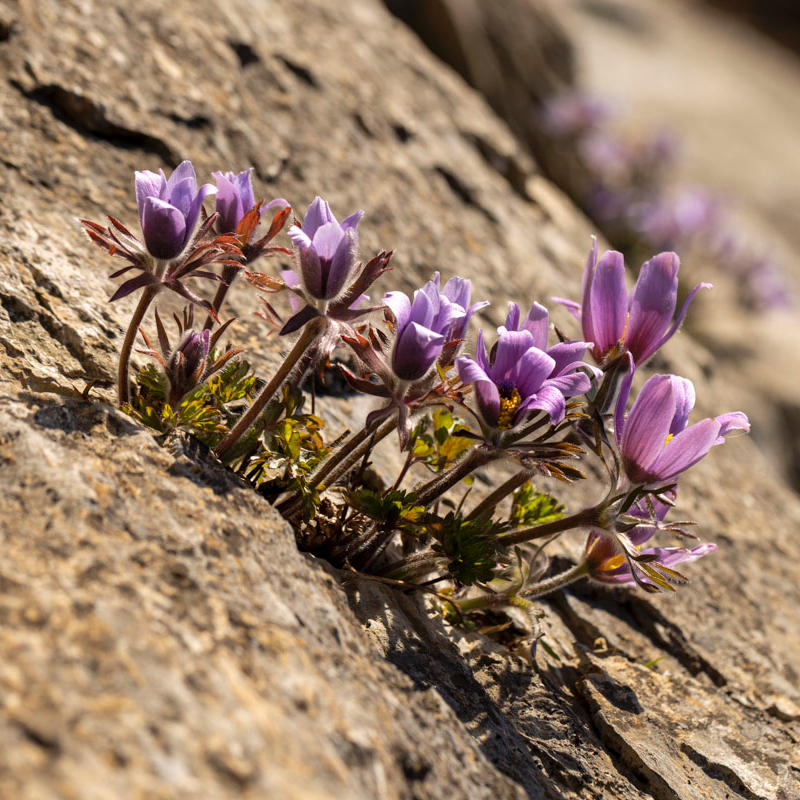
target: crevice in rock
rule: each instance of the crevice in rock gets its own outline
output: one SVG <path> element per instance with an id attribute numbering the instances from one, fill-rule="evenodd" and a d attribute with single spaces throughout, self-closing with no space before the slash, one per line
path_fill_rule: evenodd
<path id="1" fill-rule="evenodd" d="M 726 787 L 737 795 L 750 800 L 770 800 L 763 795 L 755 794 L 748 788 L 737 774 L 728 766 L 717 762 L 713 762 L 686 742 L 682 742 L 680 746 L 682 752 L 710 778 L 724 783 Z"/>
<path id="2" fill-rule="evenodd" d="M 234 52 L 238 59 L 241 68 L 244 69 L 253 64 L 260 62 L 261 58 L 251 45 L 245 42 L 229 39 L 228 44 Z"/>
<path id="3" fill-rule="evenodd" d="M 200 129 L 207 128 L 212 126 L 212 119 L 207 115 L 200 113 L 185 117 L 173 112 L 171 112 L 166 115 L 168 119 L 174 122 L 185 126 L 191 129 Z"/>
<path id="4" fill-rule="evenodd" d="M 302 81 L 313 88 L 317 89 L 321 88 L 317 78 L 311 70 L 307 67 L 291 60 L 285 56 L 280 54 L 275 57 L 282 64 L 291 72 Z"/>
<path id="5" fill-rule="evenodd" d="M 39 85 L 27 90 L 18 80 L 10 79 L 10 84 L 25 97 L 49 109 L 57 119 L 82 135 L 94 137 L 121 149 L 132 150 L 141 150 L 157 156 L 169 164 L 177 164 L 179 159 L 175 152 L 166 142 L 154 136 L 122 126 L 110 120 L 103 105 L 82 94 L 52 83 Z"/>
<path id="6" fill-rule="evenodd" d="M 517 159 L 512 156 L 501 153 L 493 144 L 483 137 L 467 131 L 461 131 L 462 137 L 472 145 L 482 157 L 486 164 L 505 179 L 511 189 L 519 196 L 528 201 L 532 200 L 527 190 L 527 181 L 530 173 L 522 167 Z"/>
<path id="7" fill-rule="evenodd" d="M 498 220 L 494 213 L 484 207 L 476 200 L 474 190 L 470 187 L 459 177 L 449 169 L 440 165 L 436 165 L 433 170 L 442 177 L 455 195 L 466 205 L 474 208 L 481 213 L 493 224 L 497 224 Z"/>

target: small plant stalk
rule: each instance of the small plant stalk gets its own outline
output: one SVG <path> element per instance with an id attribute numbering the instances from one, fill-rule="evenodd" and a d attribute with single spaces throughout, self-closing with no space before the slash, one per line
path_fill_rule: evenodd
<path id="1" fill-rule="evenodd" d="M 552 522 L 515 530 L 500 535 L 496 538 L 500 545 L 505 547 L 551 536 L 575 528 L 588 527 L 598 522 L 599 513 L 603 510 L 603 506 L 594 506 Z"/>
<path id="2" fill-rule="evenodd" d="M 519 593 L 524 595 L 524 599 L 514 594 L 510 595 L 503 592 L 484 594 L 461 601 L 450 601 L 461 613 L 473 610 L 485 608 L 499 608 L 510 605 L 522 606 L 526 601 L 544 596 L 573 583 L 585 576 L 589 571 L 589 566 L 587 562 L 583 561 L 559 574 L 546 579 L 524 589 Z"/>
<path id="3" fill-rule="evenodd" d="M 416 491 L 418 504 L 426 507 L 430 505 L 439 497 L 469 475 L 476 469 L 490 462 L 493 458 L 486 449 L 478 446 L 469 451 L 465 456 L 448 471 L 438 475 L 418 489 Z"/>
<path id="4" fill-rule="evenodd" d="M 284 382 L 292 370 L 317 337 L 319 330 L 319 325 L 317 321 L 312 321 L 305 326 L 297 342 L 271 380 L 255 399 L 249 409 L 243 414 L 229 433 L 215 448 L 215 454 L 221 458 L 248 430 Z"/>
<path id="5" fill-rule="evenodd" d="M 477 505 L 469 514 L 466 519 L 471 520 L 475 519 L 485 512 L 494 510 L 495 508 L 502 500 L 529 480 L 534 470 L 524 469 L 512 476 Z"/>
<path id="6" fill-rule="evenodd" d="M 231 286 L 240 268 L 239 266 L 225 265 L 222 270 L 221 277 L 222 280 L 217 289 L 212 304 L 217 315 L 219 315 L 220 309 Z M 208 315 L 204 324 L 204 330 L 211 330 L 215 323 L 211 315 Z"/>
<path id="7" fill-rule="evenodd" d="M 120 406 L 130 402 L 129 369 L 130 358 L 138 329 L 150 304 L 158 292 L 158 286 L 148 286 L 143 291 L 127 329 L 120 353 L 118 368 L 118 401 Z"/>

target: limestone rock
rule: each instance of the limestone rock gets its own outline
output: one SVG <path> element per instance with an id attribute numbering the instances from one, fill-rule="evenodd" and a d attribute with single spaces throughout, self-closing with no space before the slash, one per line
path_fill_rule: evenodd
<path id="1" fill-rule="evenodd" d="M 348 576 L 296 550 L 291 532 L 266 503 L 189 440 L 174 439 L 166 449 L 109 405 L 115 357 L 132 299 L 109 306 L 111 264 L 81 234 L 76 219 L 109 213 L 135 224 L 132 172 L 192 158 L 199 170 L 256 168 L 258 194 L 304 204 L 321 192 L 341 214 L 363 206 L 362 249 L 397 248 L 391 287 L 409 290 L 436 268 L 471 276 L 477 294 L 493 297 L 483 323 L 499 323 L 510 297 L 525 302 L 575 292 L 591 227 L 542 176 L 503 123 L 375 0 L 345 4 L 259 5 L 243 0 L 178 3 L 62 0 L 0 5 L 0 135 L 0 382 L 0 500 L 2 659 L 0 666 L 0 797 L 586 798 L 611 799 L 687 796 L 687 780 L 717 794 L 790 800 L 798 790 L 798 580 L 800 505 L 745 438 L 727 445 L 689 476 L 680 502 L 721 545 L 712 562 L 677 596 L 653 598 L 583 586 L 542 605 L 548 640 L 559 661 L 540 652 L 534 667 L 481 638 L 448 629 L 424 602 Z M 236 337 L 262 371 L 277 363 L 281 346 L 252 315 L 255 300 L 241 287 L 232 293 Z M 713 374 L 707 352 L 685 335 L 671 342 L 664 359 L 698 382 L 699 395 L 716 411 L 728 385 Z M 364 406 L 331 400 L 337 420 L 356 425 Z"/>

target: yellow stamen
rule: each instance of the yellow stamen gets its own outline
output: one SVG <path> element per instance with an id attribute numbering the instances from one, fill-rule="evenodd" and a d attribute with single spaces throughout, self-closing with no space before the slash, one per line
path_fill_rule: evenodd
<path id="1" fill-rule="evenodd" d="M 670 433 L 669 433 L 666 438 L 665 440 L 664 447 L 673 437 L 674 439 L 674 434 Z"/>
<path id="2" fill-rule="evenodd" d="M 612 571 L 623 565 L 626 561 L 625 555 L 616 555 L 602 563 L 597 569 L 600 571 Z"/>
<path id="3" fill-rule="evenodd" d="M 500 401 L 500 411 L 498 419 L 497 426 L 500 429 L 506 430 L 511 428 L 513 424 L 513 417 L 521 402 L 521 397 L 518 390 L 515 388 L 510 397 L 506 398 L 501 396 Z"/>

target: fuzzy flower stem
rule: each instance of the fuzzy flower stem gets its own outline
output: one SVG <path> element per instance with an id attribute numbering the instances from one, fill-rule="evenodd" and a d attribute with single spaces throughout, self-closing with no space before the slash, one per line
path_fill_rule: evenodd
<path id="1" fill-rule="evenodd" d="M 468 611 L 485 608 L 499 608 L 510 605 L 523 606 L 529 600 L 541 597 L 575 582 L 589 573 L 589 566 L 587 562 L 583 561 L 561 573 L 534 584 L 523 590 L 525 598 L 521 598 L 515 595 L 509 595 L 503 592 L 485 594 L 459 601 L 451 601 L 456 608 L 462 613 Z"/>
<path id="2" fill-rule="evenodd" d="M 335 452 L 331 454 L 309 478 L 305 490 L 310 491 L 324 483 L 330 485 L 347 473 L 372 447 L 388 435 L 391 431 L 396 429 L 397 421 L 396 415 L 392 414 L 383 424 L 376 423 L 371 426 L 366 426 L 349 437 Z M 299 499 L 297 495 L 293 495 L 277 504 L 276 508 L 285 516 L 290 517 L 294 512 Z"/>
<path id="3" fill-rule="evenodd" d="M 121 348 L 118 366 L 118 401 L 120 406 L 130 402 L 129 371 L 129 362 L 137 331 L 150 304 L 158 292 L 158 287 L 151 286 L 144 289 L 130 322 Z"/>
<path id="4" fill-rule="evenodd" d="M 222 280 L 217 289 L 212 304 L 218 315 L 226 296 L 240 268 L 239 266 L 224 265 L 222 272 Z M 215 323 L 211 315 L 208 315 L 204 324 L 204 330 L 211 330 Z"/>
<path id="5" fill-rule="evenodd" d="M 598 524 L 599 517 L 604 509 L 603 504 L 588 508 L 569 516 L 544 524 L 510 531 L 497 537 L 498 543 L 504 547 L 551 536 L 575 528 L 588 527 L 594 524 Z"/>
<path id="6" fill-rule="evenodd" d="M 222 457 L 248 430 L 268 403 L 279 389 L 298 362 L 317 337 L 319 330 L 319 326 L 312 322 L 305 326 L 299 339 L 269 383 L 264 388 L 256 398 L 250 407 L 237 422 L 231 431 L 215 448 L 215 452 L 218 457 Z"/>
<path id="7" fill-rule="evenodd" d="M 477 505 L 467 516 L 467 520 L 472 520 L 477 518 L 483 513 L 487 511 L 492 511 L 504 498 L 524 484 L 533 475 L 533 470 L 527 469 L 523 469 L 512 476 Z"/>
<path id="8" fill-rule="evenodd" d="M 412 581 L 423 576 L 444 565 L 448 562 L 443 556 L 429 550 L 413 554 L 388 564 L 378 570 L 376 574 L 399 580 Z"/>
<path id="9" fill-rule="evenodd" d="M 475 447 L 470 451 L 453 467 L 448 471 L 442 474 L 438 474 L 431 480 L 416 491 L 417 497 L 417 503 L 425 507 L 429 506 L 439 497 L 469 475 L 476 469 L 488 463 L 494 458 L 487 450 L 481 447 Z"/>

